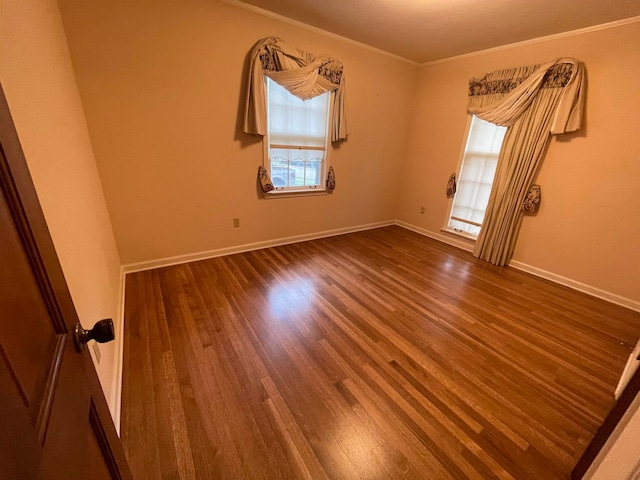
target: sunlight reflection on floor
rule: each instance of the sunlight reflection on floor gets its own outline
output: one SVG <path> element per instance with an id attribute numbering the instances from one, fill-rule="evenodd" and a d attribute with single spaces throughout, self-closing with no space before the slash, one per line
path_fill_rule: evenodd
<path id="1" fill-rule="evenodd" d="M 271 318 L 276 319 L 285 319 L 291 316 L 303 315 L 309 312 L 313 305 L 313 300 L 316 293 L 315 283 L 311 279 L 305 278 L 295 278 L 271 286 L 267 292 L 268 310 Z"/>

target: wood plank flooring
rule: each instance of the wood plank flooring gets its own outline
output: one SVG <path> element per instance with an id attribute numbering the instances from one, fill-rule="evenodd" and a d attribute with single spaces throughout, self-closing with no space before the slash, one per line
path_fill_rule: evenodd
<path id="1" fill-rule="evenodd" d="M 640 333 L 639 314 L 508 268 L 491 266 L 469 254 L 396 226 L 234 255 L 128 275 L 126 281 L 125 347 L 122 422 L 122 439 L 135 479 L 465 479 L 565 479 L 614 403 L 612 394 L 627 358 Z"/>

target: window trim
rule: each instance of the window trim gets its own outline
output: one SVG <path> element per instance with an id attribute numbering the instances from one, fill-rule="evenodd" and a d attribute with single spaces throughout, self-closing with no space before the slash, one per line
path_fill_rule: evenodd
<path id="1" fill-rule="evenodd" d="M 322 169 L 320 181 L 320 185 L 316 186 L 299 186 L 298 188 L 286 187 L 277 187 L 270 191 L 264 194 L 264 198 L 282 198 L 302 196 L 311 196 L 326 195 L 332 192 L 326 188 L 326 180 L 330 165 L 331 135 L 333 124 L 333 113 L 335 90 L 329 92 L 327 112 L 324 154 L 324 158 L 322 162 Z M 263 165 L 271 177 L 271 161 L 269 155 L 270 147 L 269 100 L 269 78 L 265 76 L 265 80 L 267 115 L 267 133 L 262 137 L 263 155 Z M 322 150 L 322 147 L 300 147 L 285 145 L 274 145 L 278 148 L 306 150 Z"/>
<path id="2" fill-rule="evenodd" d="M 440 229 L 441 231 L 467 239 L 474 242 L 477 240 L 478 234 L 471 233 L 449 226 L 449 223 L 452 217 L 454 202 L 457 192 L 448 199 L 447 210 L 444 222 L 444 226 Z M 470 113 L 467 116 L 467 121 L 459 155 L 456 167 L 456 178 L 459 180 L 461 173 L 463 164 L 469 141 L 474 115 Z M 478 226 L 482 229 L 482 224 L 464 220 L 463 223 L 467 223 Z"/>
<path id="3" fill-rule="evenodd" d="M 447 207 L 443 226 L 441 229 L 442 232 L 453 234 L 475 242 L 477 238 L 477 235 L 470 234 L 466 232 L 454 229 L 455 228 L 449 226 L 449 220 L 450 220 L 453 208 L 455 195 L 451 195 L 447 200 Z M 473 115 L 471 114 L 467 114 L 467 119 L 462 142 L 459 153 L 455 171 L 456 173 L 456 178 L 458 179 L 460 174 L 471 130 Z"/>

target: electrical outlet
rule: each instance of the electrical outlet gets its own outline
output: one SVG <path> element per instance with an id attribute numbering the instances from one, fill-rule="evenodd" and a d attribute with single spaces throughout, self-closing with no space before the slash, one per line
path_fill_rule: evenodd
<path id="1" fill-rule="evenodd" d="M 238 218 L 234 218 L 233 220 L 233 224 L 234 228 L 236 228 L 240 227 L 240 219 Z"/>
<path id="2" fill-rule="evenodd" d="M 93 350 L 95 355 L 96 361 L 99 365 L 100 362 L 101 354 L 98 343 L 94 342 L 92 346 Z"/>
<path id="3" fill-rule="evenodd" d="M 423 206 L 421 206 L 420 210 L 420 214 L 424 214 L 425 212 L 425 207 Z"/>

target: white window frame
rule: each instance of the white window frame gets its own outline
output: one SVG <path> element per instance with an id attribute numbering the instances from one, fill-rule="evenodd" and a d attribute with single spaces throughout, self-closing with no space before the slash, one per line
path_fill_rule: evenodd
<path id="1" fill-rule="evenodd" d="M 320 184 L 316 186 L 303 186 L 277 187 L 273 190 L 265 194 L 265 198 L 281 198 L 295 196 L 311 196 L 328 194 L 326 187 L 326 180 L 330 164 L 331 138 L 333 110 L 333 102 L 335 91 L 330 91 L 328 97 L 326 127 L 324 151 L 324 158 L 321 165 Z M 263 138 L 263 165 L 271 177 L 271 148 L 275 146 L 271 142 L 270 133 L 271 131 L 269 123 L 269 78 L 265 76 L 265 82 L 267 109 L 267 133 Z M 281 148 L 305 150 L 321 150 L 322 147 L 286 146 L 277 144 L 276 148 Z"/>
<path id="2" fill-rule="evenodd" d="M 475 242 L 478 235 L 458 229 L 450 225 L 450 221 L 455 203 L 455 199 L 458 192 L 448 199 L 448 207 L 444 221 L 444 225 L 441 229 L 441 231 L 459 236 Z M 467 120 L 467 126 L 466 124 L 464 139 L 462 143 L 460 152 L 456 168 L 456 181 L 459 182 L 466 153 L 470 138 L 474 115 L 469 114 Z M 478 224 L 473 223 L 481 228 L 484 221 Z"/>

